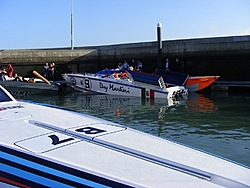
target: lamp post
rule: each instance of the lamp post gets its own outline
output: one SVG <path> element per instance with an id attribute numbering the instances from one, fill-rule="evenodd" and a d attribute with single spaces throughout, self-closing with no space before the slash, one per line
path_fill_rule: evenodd
<path id="1" fill-rule="evenodd" d="M 74 22 L 73 7 L 73 0 L 72 0 L 71 9 L 71 50 L 74 50 Z"/>

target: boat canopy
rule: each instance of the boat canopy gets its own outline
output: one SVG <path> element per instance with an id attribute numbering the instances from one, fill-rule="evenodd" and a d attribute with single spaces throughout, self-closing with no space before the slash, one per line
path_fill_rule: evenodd
<path id="1" fill-rule="evenodd" d="M 131 75 L 135 81 L 141 82 L 143 83 L 150 84 L 158 86 L 160 85 L 161 88 L 164 88 L 165 85 L 163 79 L 162 81 L 162 76 L 158 75 L 156 75 L 145 73 L 134 71 L 128 71 Z"/>
<path id="2" fill-rule="evenodd" d="M 178 72 L 170 71 L 157 68 L 153 74 L 162 76 L 164 81 L 166 84 L 175 85 L 184 86 L 189 76 L 190 75 Z"/>
<path id="3" fill-rule="evenodd" d="M 117 69 L 106 69 L 102 70 L 96 73 L 96 75 L 110 75 L 116 73 L 118 73 L 123 72 L 121 70 Z"/>

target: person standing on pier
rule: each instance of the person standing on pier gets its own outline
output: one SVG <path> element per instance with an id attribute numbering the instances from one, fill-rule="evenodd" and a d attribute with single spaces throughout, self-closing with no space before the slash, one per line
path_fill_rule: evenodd
<path id="1" fill-rule="evenodd" d="M 178 58 L 176 58 L 175 70 L 176 72 L 180 72 L 181 70 L 181 65 Z"/>
<path id="2" fill-rule="evenodd" d="M 169 59 L 166 59 L 165 68 L 167 70 L 169 70 Z"/>
<path id="3" fill-rule="evenodd" d="M 54 73 L 53 80 L 54 82 L 56 80 L 56 76 L 58 72 L 56 66 L 54 62 L 53 61 L 52 65 L 54 69 Z"/>
<path id="4" fill-rule="evenodd" d="M 44 66 L 43 67 L 44 72 L 44 76 L 47 80 L 48 79 L 49 67 L 48 63 L 46 62 Z"/>
<path id="5" fill-rule="evenodd" d="M 52 63 L 49 65 L 49 78 L 48 76 L 49 80 L 53 80 L 54 82 L 54 67 Z"/>

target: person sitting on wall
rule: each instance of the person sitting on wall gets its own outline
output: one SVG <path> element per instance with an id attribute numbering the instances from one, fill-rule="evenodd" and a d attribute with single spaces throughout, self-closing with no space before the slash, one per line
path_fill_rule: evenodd
<path id="1" fill-rule="evenodd" d="M 14 71 L 14 69 L 11 64 L 8 64 L 8 66 L 7 75 L 11 78 L 12 78 Z"/>

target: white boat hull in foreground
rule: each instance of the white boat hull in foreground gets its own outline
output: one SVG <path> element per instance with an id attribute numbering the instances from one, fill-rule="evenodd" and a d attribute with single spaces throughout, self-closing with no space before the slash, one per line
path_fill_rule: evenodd
<path id="1" fill-rule="evenodd" d="M 112 74 L 107 77 L 102 77 L 101 75 L 85 73 L 85 74 L 66 74 L 61 75 L 71 87 L 79 91 L 87 91 L 96 93 L 100 94 L 115 95 L 135 97 L 150 98 L 187 98 L 187 89 L 182 86 L 177 86 L 166 88 L 164 82 L 160 76 L 155 75 L 156 79 L 151 82 L 156 82 L 156 85 L 139 82 L 134 81 L 130 74 L 128 72 L 129 77 L 125 79 L 121 78 L 116 79 Z M 149 76 L 154 76 L 153 74 Z"/>
<path id="2" fill-rule="evenodd" d="M 17 101 L 12 97 L 0 86 L 0 146 L 1 160 L 0 167 L 1 171 L 0 178 L 1 181 L 0 186 L 14 185 L 18 187 L 30 186 L 31 187 L 39 187 L 43 186 L 52 187 L 81 187 L 85 186 L 96 187 L 195 187 L 250 187 L 250 169 L 221 158 L 166 140 L 137 131 L 124 126 L 87 115 L 61 109 L 57 107 L 28 103 Z"/>

